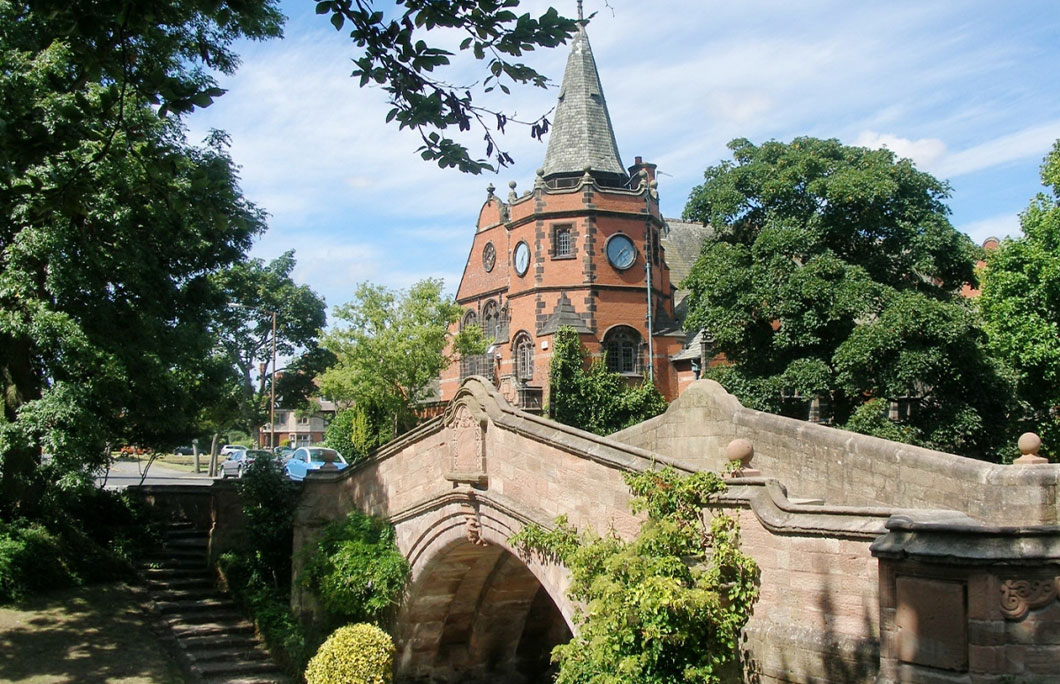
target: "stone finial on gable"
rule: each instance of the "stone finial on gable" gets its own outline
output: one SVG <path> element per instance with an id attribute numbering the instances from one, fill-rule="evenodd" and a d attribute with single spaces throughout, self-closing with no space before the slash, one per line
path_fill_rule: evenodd
<path id="1" fill-rule="evenodd" d="M 509 187 L 510 189 L 508 197 L 508 202 L 511 203 L 515 202 L 518 198 L 516 191 L 517 183 L 513 180 L 509 182 Z"/>

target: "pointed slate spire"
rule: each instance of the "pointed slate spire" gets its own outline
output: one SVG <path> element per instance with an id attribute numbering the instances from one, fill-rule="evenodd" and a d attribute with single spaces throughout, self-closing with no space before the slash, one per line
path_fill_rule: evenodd
<path id="1" fill-rule="evenodd" d="M 585 29 L 585 21 L 579 21 L 565 69 L 543 167 L 545 180 L 567 176 L 581 176 L 588 168 L 593 177 L 624 181 L 627 176 L 621 161 L 595 62 Z"/>

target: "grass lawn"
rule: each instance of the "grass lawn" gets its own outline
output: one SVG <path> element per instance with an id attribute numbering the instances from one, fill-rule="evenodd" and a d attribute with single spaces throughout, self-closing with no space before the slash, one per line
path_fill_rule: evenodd
<path id="1" fill-rule="evenodd" d="M 172 659 L 166 645 L 152 627 L 152 618 L 143 606 L 147 596 L 121 583 L 98 585 L 49 593 L 15 606 L 0 606 L 0 684 L 58 684 L 62 683 L 123 684 L 187 684 L 180 669 Z"/>

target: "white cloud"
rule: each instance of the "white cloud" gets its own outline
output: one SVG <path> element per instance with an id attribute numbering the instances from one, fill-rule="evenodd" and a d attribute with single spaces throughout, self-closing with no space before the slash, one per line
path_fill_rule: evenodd
<path id="1" fill-rule="evenodd" d="M 864 131 L 855 140 L 854 145 L 875 149 L 885 148 L 895 153 L 898 157 L 911 159 L 916 165 L 922 169 L 932 168 L 938 160 L 946 154 L 946 146 L 943 141 L 935 138 L 912 140 L 891 134 L 882 134 L 871 131 Z"/>
<path id="2" fill-rule="evenodd" d="M 971 237 L 974 242 L 981 245 L 987 237 L 1003 238 L 1009 236 L 1017 237 L 1022 233 L 1018 215 L 1011 213 L 1005 213 L 974 221 L 957 227 L 957 229 Z"/>
<path id="3" fill-rule="evenodd" d="M 957 153 L 948 156 L 940 162 L 935 172 L 943 177 L 950 178 L 984 170 L 1016 161 L 1031 159 L 1040 161 L 1051 148 L 1054 141 L 1060 138 L 1060 119 L 1058 119 L 995 138 Z"/>

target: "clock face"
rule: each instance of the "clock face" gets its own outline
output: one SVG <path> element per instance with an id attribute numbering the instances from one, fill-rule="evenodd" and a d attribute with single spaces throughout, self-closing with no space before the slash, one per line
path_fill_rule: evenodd
<path id="1" fill-rule="evenodd" d="M 487 272 L 491 272 L 493 269 L 495 264 L 496 254 L 495 248 L 492 242 L 488 242 L 485 246 L 482 253 L 483 266 Z"/>
<path id="2" fill-rule="evenodd" d="M 526 242 L 519 242 L 515 248 L 513 258 L 516 273 L 520 276 L 525 275 L 528 269 L 530 257 L 529 247 Z"/>
<path id="3" fill-rule="evenodd" d="M 628 268 L 635 262 L 637 253 L 633 242 L 628 236 L 621 234 L 617 234 L 608 240 L 606 247 L 607 258 L 614 267 L 621 270 Z"/>

